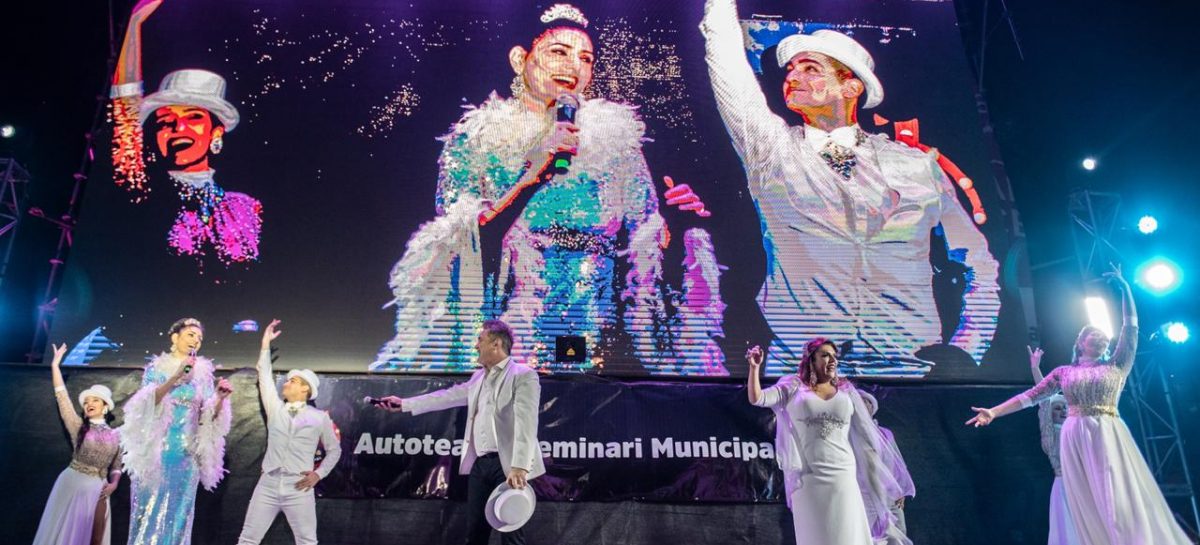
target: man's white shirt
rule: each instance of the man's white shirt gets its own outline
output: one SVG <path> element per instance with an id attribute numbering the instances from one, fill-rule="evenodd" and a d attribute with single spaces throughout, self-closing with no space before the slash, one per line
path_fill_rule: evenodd
<path id="1" fill-rule="evenodd" d="M 335 433 L 332 421 L 328 414 L 303 402 L 286 403 L 281 400 L 276 387 L 271 366 L 269 350 L 263 350 L 257 363 L 260 394 L 267 417 L 268 441 L 262 467 L 263 474 L 277 469 L 298 475 L 313 470 L 314 456 L 319 442 L 324 445 L 326 455 L 316 472 L 323 480 L 336 465 L 341 455 L 341 449 Z M 289 408 L 295 409 L 295 415 Z"/>

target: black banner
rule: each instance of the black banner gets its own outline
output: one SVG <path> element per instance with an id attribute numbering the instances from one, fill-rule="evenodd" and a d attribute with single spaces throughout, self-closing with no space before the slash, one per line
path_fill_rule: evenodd
<path id="1" fill-rule="evenodd" d="M 782 545 L 796 544 L 773 460 L 653 456 L 652 438 L 694 441 L 717 437 L 719 452 L 724 441 L 770 442 L 772 413 L 747 405 L 741 386 L 672 382 L 600 383 L 587 376 L 542 378 L 541 441 L 631 441 L 641 436 L 644 458 L 548 459 L 550 473 L 533 481 L 540 503 L 526 531 L 531 543 L 616 543 L 639 545 L 670 543 L 748 543 Z M 920 544 L 1031 545 L 1045 542 L 1052 470 L 1040 448 L 1035 411 L 1022 411 L 983 431 L 962 425 L 970 406 L 998 404 L 1023 387 L 883 386 L 859 383 L 880 399 L 879 422 L 893 431 L 917 486 L 917 495 L 905 503 L 910 538 Z M 449 411 L 418 416 L 387 413 L 361 404 L 362 395 L 413 395 L 449 385 L 464 378 L 323 374 L 318 407 L 329 411 L 341 430 L 344 455 L 336 470 L 318 485 L 317 511 L 321 541 L 342 544 L 385 543 L 459 543 L 465 539 L 465 481 L 456 476 L 457 458 L 436 454 L 437 439 L 458 440 L 466 411 Z M 61 424 L 46 367 L 0 364 L 0 479 L 11 492 L 0 498 L 0 527 L 6 528 L 4 543 L 30 543 L 55 480 L 71 458 L 70 441 Z M 233 383 L 233 423 L 224 461 L 228 474 L 214 492 L 199 491 L 192 543 L 199 545 L 235 543 L 258 479 L 268 437 L 253 369 L 218 371 Z M 71 397 L 94 383 L 110 386 L 120 408 L 142 382 L 138 368 L 67 368 L 65 376 Z M 380 436 L 408 438 L 430 436 L 435 455 L 353 454 L 357 443 L 369 431 L 374 442 Z M 124 543 L 129 521 L 129 483 L 125 478 L 112 498 L 112 543 Z M 263 544 L 293 543 L 281 516 Z M 449 499 L 431 500 L 415 492 L 427 481 Z M 563 497 L 598 498 L 642 498 L 613 501 L 551 501 Z M 749 501 L 706 504 L 706 500 L 737 495 Z M 124 412 L 118 408 L 116 426 L 123 423 Z M 550 489 L 565 484 L 576 488 Z"/>
<path id="2" fill-rule="evenodd" d="M 641 500 L 683 502 L 773 502 L 782 500 L 782 475 L 775 464 L 772 411 L 749 406 L 741 386 L 708 384 L 674 385 L 581 381 L 543 381 L 538 437 L 548 473 L 532 481 L 540 500 L 565 501 Z M 343 453 L 336 470 L 320 484 L 323 497 L 354 498 L 390 497 L 407 498 L 461 498 L 467 480 L 458 475 L 466 408 L 413 416 L 406 413 L 391 413 L 362 404 L 363 396 L 397 395 L 407 397 L 450 386 L 456 381 L 443 379 L 329 377 L 317 406 L 329 409 L 341 433 Z"/>

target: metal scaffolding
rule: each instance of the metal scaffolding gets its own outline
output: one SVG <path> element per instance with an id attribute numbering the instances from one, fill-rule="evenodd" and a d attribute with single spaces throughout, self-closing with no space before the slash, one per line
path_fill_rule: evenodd
<path id="1" fill-rule="evenodd" d="M 31 178 L 27 170 L 14 159 L 10 158 L 0 158 L 0 245 L 2 245 L 2 261 L 0 261 L 0 288 L 2 288 L 8 272 L 8 267 L 14 247 L 18 230 L 24 209 L 26 197 Z"/>

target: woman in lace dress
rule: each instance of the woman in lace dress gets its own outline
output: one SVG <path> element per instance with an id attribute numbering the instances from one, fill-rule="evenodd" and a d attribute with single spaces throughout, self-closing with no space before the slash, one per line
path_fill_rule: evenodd
<path id="1" fill-rule="evenodd" d="M 114 407 L 110 389 L 101 385 L 94 385 L 79 394 L 79 402 L 83 409 L 82 419 L 74 410 L 61 373 L 60 364 L 66 351 L 66 344 L 55 347 L 51 368 L 54 391 L 62 421 L 70 436 L 73 452 L 70 464 L 58 477 L 45 507 L 33 545 L 109 545 L 110 538 L 109 498 L 117 486 L 121 477 L 121 461 L 118 432 L 109 426 L 113 419 L 112 411 Z"/>
<path id="2" fill-rule="evenodd" d="M 1063 485 L 1072 523 L 1081 543 L 1088 545 L 1186 545 L 1191 543 L 1174 519 L 1128 428 L 1117 412 L 1118 401 L 1134 360 L 1138 333 L 1136 312 L 1129 284 L 1122 276 L 1119 267 L 1105 275 L 1119 286 L 1122 298 L 1123 325 L 1112 356 L 1106 355 L 1110 338 L 1091 325 L 1082 329 L 1075 344 L 1073 364 L 1055 369 L 1034 387 L 992 408 L 972 408 L 977 414 L 966 423 L 977 427 L 990 424 L 994 419 L 1040 403 L 1061 391 L 1068 403 L 1068 415 L 1061 430 L 1059 452 Z"/>
<path id="3" fill-rule="evenodd" d="M 886 539 L 887 530 L 895 521 L 889 507 L 905 494 L 897 480 L 908 480 L 908 475 L 893 475 L 899 455 L 881 436 L 858 391 L 848 381 L 838 376 L 836 347 L 831 341 L 819 337 L 807 343 L 798 373 L 781 378 L 775 386 L 762 390 L 759 381 L 759 372 L 765 353 L 757 346 L 747 352 L 750 368 L 747 387 L 750 404 L 771 408 L 776 414 L 776 459 L 784 473 L 788 506 L 792 510 L 797 542 L 829 545 L 873 545 L 875 539 Z M 898 543 L 910 544 L 906 537 Z"/>

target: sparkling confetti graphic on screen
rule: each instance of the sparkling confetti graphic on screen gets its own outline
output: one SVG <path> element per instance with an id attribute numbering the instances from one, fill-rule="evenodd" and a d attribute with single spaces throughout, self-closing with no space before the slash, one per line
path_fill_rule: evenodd
<path id="1" fill-rule="evenodd" d="M 623 18 L 598 21 L 592 32 L 597 48 L 597 63 L 592 85 L 594 94 L 601 98 L 638 106 L 640 115 L 651 125 L 660 123 L 670 129 L 682 129 L 690 136 L 694 136 L 693 112 L 678 98 L 688 95 L 682 72 L 682 61 L 678 51 L 678 25 L 667 21 L 646 33 L 635 32 L 629 22 Z"/>
<path id="2" fill-rule="evenodd" d="M 371 115 L 368 121 L 355 129 L 356 133 L 369 137 L 385 135 L 391 132 L 394 128 L 397 117 L 404 117 L 411 116 L 420 105 L 420 96 L 411 85 L 406 83 L 402 85 L 400 89 L 396 90 L 388 101 L 382 105 L 371 106 Z"/>
<path id="3" fill-rule="evenodd" d="M 482 20 L 468 20 L 448 22 L 395 18 L 358 22 L 350 32 L 324 29 L 293 33 L 279 17 L 262 15 L 261 10 L 254 10 L 259 19 L 253 24 L 253 36 L 245 39 L 226 39 L 224 45 L 226 55 L 248 51 L 261 78 L 245 98 L 250 123 L 260 118 L 256 106 L 280 90 L 312 90 L 335 84 L 358 88 L 356 81 L 368 75 L 378 77 L 380 67 L 396 80 L 391 91 L 382 96 L 370 97 L 355 106 L 353 132 L 366 138 L 386 137 L 394 130 L 399 119 L 413 115 L 421 105 L 421 97 L 414 83 L 418 77 L 419 65 L 431 51 L 451 47 L 470 40 L 468 28 L 501 28 L 504 23 Z"/>
<path id="4" fill-rule="evenodd" d="M 889 44 L 896 39 L 904 36 L 915 38 L 916 30 L 912 28 L 854 23 L 838 25 L 820 22 L 804 21 L 790 21 L 754 19 L 741 21 L 750 53 L 749 60 L 755 72 L 762 73 L 762 55 L 766 49 L 779 43 L 783 38 L 801 32 L 809 34 L 818 30 L 827 29 L 845 33 L 864 43 L 875 41 L 881 44 Z"/>

